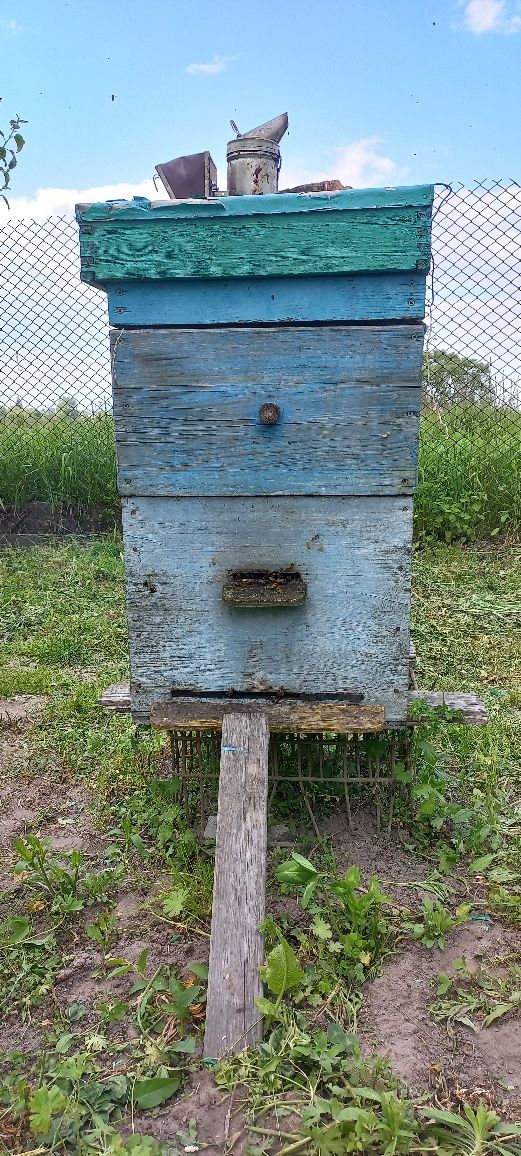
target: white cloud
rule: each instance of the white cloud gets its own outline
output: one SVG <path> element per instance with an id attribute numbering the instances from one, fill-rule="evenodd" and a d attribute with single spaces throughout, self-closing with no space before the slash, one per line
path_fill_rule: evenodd
<path id="1" fill-rule="evenodd" d="M 521 30 L 521 5 L 518 0 L 514 3 L 503 0 L 460 0 L 464 8 L 464 21 L 466 29 L 476 35 L 492 32 L 503 34 L 511 34 Z"/>
<path id="2" fill-rule="evenodd" d="M 16 35 L 20 34 L 23 30 L 22 26 L 17 23 L 14 19 L 5 19 L 0 22 L 0 29 L 8 34 L 16 36 Z"/>
<path id="3" fill-rule="evenodd" d="M 30 197 L 8 196 L 10 208 L 0 211 L 0 225 L 10 219 L 28 219 L 43 221 L 52 216 L 70 216 L 74 214 L 74 204 L 102 201 L 113 199 L 130 199 L 135 196 L 148 197 L 152 200 L 163 199 L 166 195 L 160 183 L 157 191 L 151 178 L 138 183 L 123 183 L 82 189 L 64 188 L 40 188 Z"/>
<path id="4" fill-rule="evenodd" d="M 223 56 L 215 55 L 212 62 L 204 63 L 192 63 L 185 67 L 185 71 L 191 75 L 216 75 L 226 70 L 227 63 L 236 58 L 229 56 Z"/>
<path id="5" fill-rule="evenodd" d="M 342 184 L 352 186 L 356 188 L 378 186 L 397 182 L 406 175 L 406 170 L 400 168 L 394 160 L 380 151 L 381 137 L 366 137 L 336 149 L 328 154 L 323 161 L 312 165 L 304 160 L 289 161 L 287 165 L 283 163 L 279 186 L 283 188 L 326 179 L 339 179 Z"/>

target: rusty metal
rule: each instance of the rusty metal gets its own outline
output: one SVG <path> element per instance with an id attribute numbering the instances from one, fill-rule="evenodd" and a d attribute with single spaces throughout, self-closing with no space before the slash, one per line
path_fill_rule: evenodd
<path id="1" fill-rule="evenodd" d="M 227 144 L 227 187 L 229 196 L 275 194 L 278 190 L 278 176 L 281 165 L 279 143 L 288 126 L 287 112 L 240 135 Z"/>
<path id="2" fill-rule="evenodd" d="M 314 734 L 310 735 L 280 734 L 270 736 L 269 757 L 269 809 L 273 806 L 277 792 L 287 784 L 297 785 L 310 818 L 310 823 L 318 837 L 319 833 L 308 790 L 316 785 L 337 790 L 338 805 L 345 805 L 347 825 L 350 829 L 357 807 L 373 806 L 377 828 L 389 833 L 393 818 L 397 765 L 401 764 L 410 773 L 412 769 L 414 747 L 411 732 L 405 731 L 384 732 L 378 736 Z M 216 732 L 171 732 L 172 772 L 180 780 L 180 796 L 188 821 L 198 827 L 201 836 L 209 816 L 216 811 L 217 803 L 221 733 Z"/>
<path id="3" fill-rule="evenodd" d="M 209 198 L 217 193 L 217 170 L 209 152 L 206 151 L 183 156 L 155 166 L 157 172 L 171 199 L 202 198 Z"/>
<path id="4" fill-rule="evenodd" d="M 259 410 L 259 418 L 262 423 L 266 425 L 273 425 L 278 421 L 280 414 L 280 407 L 274 403 L 264 403 Z"/>

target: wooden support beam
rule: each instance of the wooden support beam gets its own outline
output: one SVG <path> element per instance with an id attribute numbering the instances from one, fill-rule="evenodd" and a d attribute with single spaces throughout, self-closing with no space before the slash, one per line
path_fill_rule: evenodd
<path id="1" fill-rule="evenodd" d="M 265 914 L 265 897 L 269 728 L 266 716 L 259 712 L 238 713 L 232 708 L 223 718 L 214 882 L 204 1056 L 217 1059 L 227 1054 L 238 1053 L 248 1046 L 254 1046 L 262 1039 L 262 1022 L 255 1001 L 263 993 L 258 969 L 263 961 L 264 950 L 263 937 L 257 929 Z"/>
<path id="2" fill-rule="evenodd" d="M 106 709 L 115 713 L 129 713 L 131 709 L 131 700 L 130 685 L 126 683 L 124 684 L 112 684 L 107 687 L 100 697 L 99 704 Z"/>
<path id="3" fill-rule="evenodd" d="M 323 730 L 332 733 L 358 733 L 383 729 L 380 725 L 362 726 L 362 715 L 358 714 L 359 726 L 356 722 L 356 712 L 364 711 L 367 723 L 371 711 L 379 712 L 382 708 L 343 703 L 336 701 L 327 703 L 285 699 L 275 703 L 259 699 L 259 708 L 274 713 L 270 720 L 270 730 L 312 732 Z M 153 708 L 151 722 L 160 729 L 220 729 L 223 714 L 229 709 L 253 709 L 252 699 L 236 700 L 226 698 L 219 700 L 185 699 L 159 703 Z M 423 701 L 428 709 L 424 715 L 407 717 L 407 725 L 419 725 L 429 719 L 428 711 L 437 710 L 447 723 L 467 725 L 485 725 L 488 721 L 487 711 L 480 697 L 470 693 L 418 691 L 409 691 L 409 704 Z M 100 698 L 100 705 L 114 712 L 129 713 L 131 704 L 129 684 L 115 684 L 107 688 Z M 292 703 L 297 703 L 304 713 L 294 713 L 292 723 L 280 708 L 278 716 L 285 725 L 277 726 L 277 708 L 290 707 Z M 203 704 L 204 710 L 198 721 L 192 716 Z M 343 711 L 343 727 L 338 716 Z M 327 720 L 327 725 L 322 725 L 319 719 Z M 314 725 L 307 726 L 306 719 Z"/>
<path id="4" fill-rule="evenodd" d="M 447 692 L 430 692 L 419 690 L 409 691 L 409 704 L 420 703 L 425 704 L 426 709 L 425 713 L 408 717 L 408 725 L 418 725 L 430 721 L 432 711 L 436 712 L 444 722 L 465 725 L 485 725 L 488 721 L 487 711 L 481 699 L 476 695 L 467 693 Z"/>
<path id="5" fill-rule="evenodd" d="M 379 732 L 384 728 L 384 706 L 359 704 L 340 700 L 312 701 L 298 699 L 287 696 L 278 700 L 243 698 L 177 698 L 155 704 L 150 715 L 151 725 L 158 729 L 173 730 L 219 730 L 226 715 L 232 709 L 234 713 L 247 715 L 253 710 L 260 710 L 265 714 L 271 731 L 282 733 L 350 733 Z"/>

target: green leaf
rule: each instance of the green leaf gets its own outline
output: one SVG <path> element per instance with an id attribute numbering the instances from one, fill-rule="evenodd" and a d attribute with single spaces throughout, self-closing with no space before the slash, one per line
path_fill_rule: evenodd
<path id="1" fill-rule="evenodd" d="M 349 1033 L 344 1030 L 342 1026 L 335 1021 L 329 1023 L 327 1030 L 327 1037 L 330 1043 L 337 1047 L 341 1046 L 343 1051 L 356 1056 L 359 1055 L 359 1045 L 357 1037 L 353 1033 Z"/>
<path id="2" fill-rule="evenodd" d="M 317 888 L 319 880 L 319 876 L 318 875 L 307 884 L 302 895 L 301 904 L 304 909 L 307 909 L 310 903 L 313 898 Z"/>
<path id="3" fill-rule="evenodd" d="M 15 945 L 24 941 L 30 933 L 30 922 L 27 917 L 19 916 L 11 916 L 6 922 L 7 926 L 7 930 L 11 944 Z"/>
<path id="4" fill-rule="evenodd" d="M 145 843 L 139 834 L 136 833 L 131 835 L 130 840 L 134 847 L 143 858 L 147 858 L 149 853 Z"/>
<path id="5" fill-rule="evenodd" d="M 203 981 L 206 982 L 208 978 L 208 965 L 200 963 L 190 963 L 188 969 L 192 973 L 198 978 Z"/>
<path id="6" fill-rule="evenodd" d="M 279 866 L 275 872 L 276 877 L 279 882 L 286 883 L 294 886 L 308 883 L 318 878 L 318 873 L 309 860 L 295 852 L 294 852 L 289 860 Z"/>
<path id="7" fill-rule="evenodd" d="M 24 137 L 20 133 L 16 133 L 13 138 L 16 145 L 18 152 L 24 147 L 25 141 Z"/>
<path id="8" fill-rule="evenodd" d="M 462 1120 L 461 1116 L 448 1110 L 436 1109 L 431 1107 L 425 1108 L 419 1107 L 417 1110 L 419 1114 L 424 1116 L 433 1121 L 447 1124 L 451 1126 L 455 1126 L 459 1129 L 461 1128 Z"/>
<path id="9" fill-rule="evenodd" d="M 194 1055 L 196 1043 L 195 1037 L 188 1037 L 186 1038 L 175 1042 L 169 1045 L 169 1049 L 175 1053 L 180 1053 Z"/>
<path id="10" fill-rule="evenodd" d="M 496 857 L 495 854 L 487 854 L 473 860 L 470 864 L 470 870 L 477 873 L 482 872 L 488 868 Z"/>
<path id="11" fill-rule="evenodd" d="M 66 1098 L 58 1087 L 43 1085 L 30 1098 L 29 1102 L 30 1124 L 31 1130 L 35 1135 L 48 1133 L 51 1127 L 52 1116 L 60 1111 L 65 1106 Z"/>
<path id="12" fill-rule="evenodd" d="M 298 963 L 295 953 L 287 941 L 281 937 L 280 941 L 273 949 L 268 956 L 266 965 L 262 970 L 263 977 L 270 991 L 277 996 L 281 996 L 293 988 L 298 986 L 304 979 L 304 973 Z"/>
<path id="13" fill-rule="evenodd" d="M 165 898 L 162 905 L 165 915 L 170 916 L 176 916 L 180 914 L 184 907 L 189 894 L 189 888 L 179 887 L 171 890 Z"/>
<path id="14" fill-rule="evenodd" d="M 512 1003 L 501 1003 L 496 1005 L 483 1021 L 483 1027 L 487 1027 L 497 1019 L 511 1011 L 513 1006 Z"/>
<path id="15" fill-rule="evenodd" d="M 144 974 L 147 964 L 150 952 L 150 948 L 145 948 L 138 957 L 137 964 L 136 963 L 137 970 L 140 975 Z"/>
<path id="16" fill-rule="evenodd" d="M 332 934 L 331 927 L 319 912 L 314 917 L 313 921 L 310 926 L 310 932 L 322 941 L 328 940 L 332 938 Z"/>
<path id="17" fill-rule="evenodd" d="M 85 932 L 90 939 L 99 944 L 103 944 L 103 935 L 98 924 L 94 923 L 86 925 Z"/>
<path id="18" fill-rule="evenodd" d="M 264 997 L 258 997 L 255 1002 L 257 1008 L 261 1014 L 272 1018 L 277 1015 L 278 1011 L 276 1004 L 272 1002 Z"/>
<path id="19" fill-rule="evenodd" d="M 181 1083 L 181 1076 L 173 1077 L 157 1077 L 140 1081 L 135 1084 L 133 1092 L 133 1099 L 135 1107 L 139 1109 L 146 1109 L 155 1107 L 163 1103 L 172 1097 L 179 1088 Z"/>
<path id="20" fill-rule="evenodd" d="M 54 1051 L 59 1055 L 65 1054 L 69 1049 L 75 1038 L 72 1033 L 63 1033 L 58 1039 L 54 1046 Z"/>

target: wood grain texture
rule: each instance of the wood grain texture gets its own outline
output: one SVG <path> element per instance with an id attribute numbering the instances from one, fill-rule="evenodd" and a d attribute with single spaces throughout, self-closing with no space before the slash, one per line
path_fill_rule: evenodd
<path id="1" fill-rule="evenodd" d="M 102 693 L 99 700 L 99 705 L 106 709 L 115 713 L 129 713 L 131 708 L 130 683 L 122 683 L 120 684 L 110 684 Z"/>
<path id="2" fill-rule="evenodd" d="M 408 700 L 410 553 L 412 533 L 412 502 L 406 498 L 302 498 L 127 499 L 123 503 L 123 514 L 132 683 L 132 708 L 135 721 L 147 719 L 153 703 L 170 698 L 173 693 L 226 692 L 272 693 L 282 686 L 291 695 L 363 694 L 365 702 L 383 704 L 387 721 L 406 719 Z M 283 569 L 293 565 L 307 584 L 307 598 L 304 606 L 269 610 L 234 609 L 223 604 L 221 592 L 227 574 L 234 570 Z"/>
<path id="3" fill-rule="evenodd" d="M 223 719 L 209 969 L 205 1031 L 203 1053 L 205 1057 L 217 1059 L 228 1053 L 237 1053 L 260 1042 L 262 1035 L 262 1021 L 255 1002 L 263 994 L 259 971 L 264 957 L 263 935 L 257 930 L 265 915 L 268 761 L 269 730 L 265 715 L 250 710 L 247 714 L 227 713 Z"/>
<path id="4" fill-rule="evenodd" d="M 431 251 L 431 207 L 398 206 L 354 211 L 348 210 L 272 213 L 204 215 L 192 220 L 186 215 L 173 219 L 151 215 L 128 219 L 122 213 L 80 224 L 81 278 L 86 282 L 101 285 L 121 281 L 187 278 L 212 278 L 319 275 L 411 270 L 428 271 Z"/>
<path id="5" fill-rule="evenodd" d="M 113 385 L 118 461 L 118 486 L 122 495 L 367 494 L 410 494 L 416 487 L 423 325 L 345 326 L 211 329 L 113 330 Z M 271 427 L 261 424 L 259 408 L 268 401 L 280 406 L 280 419 Z"/>
<path id="6" fill-rule="evenodd" d="M 477 695 L 458 692 L 429 692 L 418 689 L 409 693 L 410 704 L 415 706 L 415 714 L 407 716 L 409 725 L 419 725 L 430 720 L 430 712 L 435 711 L 447 723 L 467 725 L 485 725 L 488 721 L 488 714 L 482 701 Z M 423 703 L 426 708 L 425 715 L 420 711 L 417 715 L 416 711 Z"/>
<path id="7" fill-rule="evenodd" d="M 76 219 L 80 224 L 100 220 L 138 220 L 160 218 L 170 220 L 185 218 L 195 220 L 216 217 L 235 218 L 245 216 L 362 209 L 432 206 L 434 191 L 433 185 L 418 185 L 381 188 L 365 188 L 307 194 L 283 193 L 259 196 L 221 197 L 206 199 L 173 200 L 152 201 L 143 197 L 135 197 L 131 201 L 117 200 L 76 205 Z"/>
<path id="8" fill-rule="evenodd" d="M 262 711 L 268 722 L 270 731 L 281 733 L 371 733 L 380 732 L 384 726 L 385 711 L 381 705 L 345 703 L 340 700 L 309 701 L 288 697 L 276 701 L 261 697 L 257 700 L 234 698 L 211 699 L 195 698 L 177 698 L 155 704 L 151 711 L 150 720 L 153 728 L 169 730 L 190 730 L 220 729 L 224 718 L 232 709 L 235 714 L 248 715 L 254 709 Z"/>
<path id="9" fill-rule="evenodd" d="M 428 719 L 429 710 L 439 710 L 445 724 L 466 725 L 485 725 L 488 721 L 487 709 L 478 695 L 459 692 L 434 692 L 418 690 L 409 690 L 409 704 L 425 703 L 428 709 L 424 715 L 419 717 L 408 716 L 407 725 L 420 725 Z M 130 683 L 110 685 L 100 698 L 100 705 L 115 712 L 129 713 L 131 708 Z M 161 711 L 167 704 L 157 704 L 151 715 L 157 710 Z M 230 700 L 228 699 L 228 710 L 230 707 Z"/>
<path id="10" fill-rule="evenodd" d="M 425 272 L 399 272 L 320 277 L 288 277 L 240 278 L 228 280 L 149 281 L 108 284 L 109 324 L 120 327 L 171 326 L 190 326 L 219 324 L 297 322 L 407 320 L 422 320 L 425 309 Z"/>

